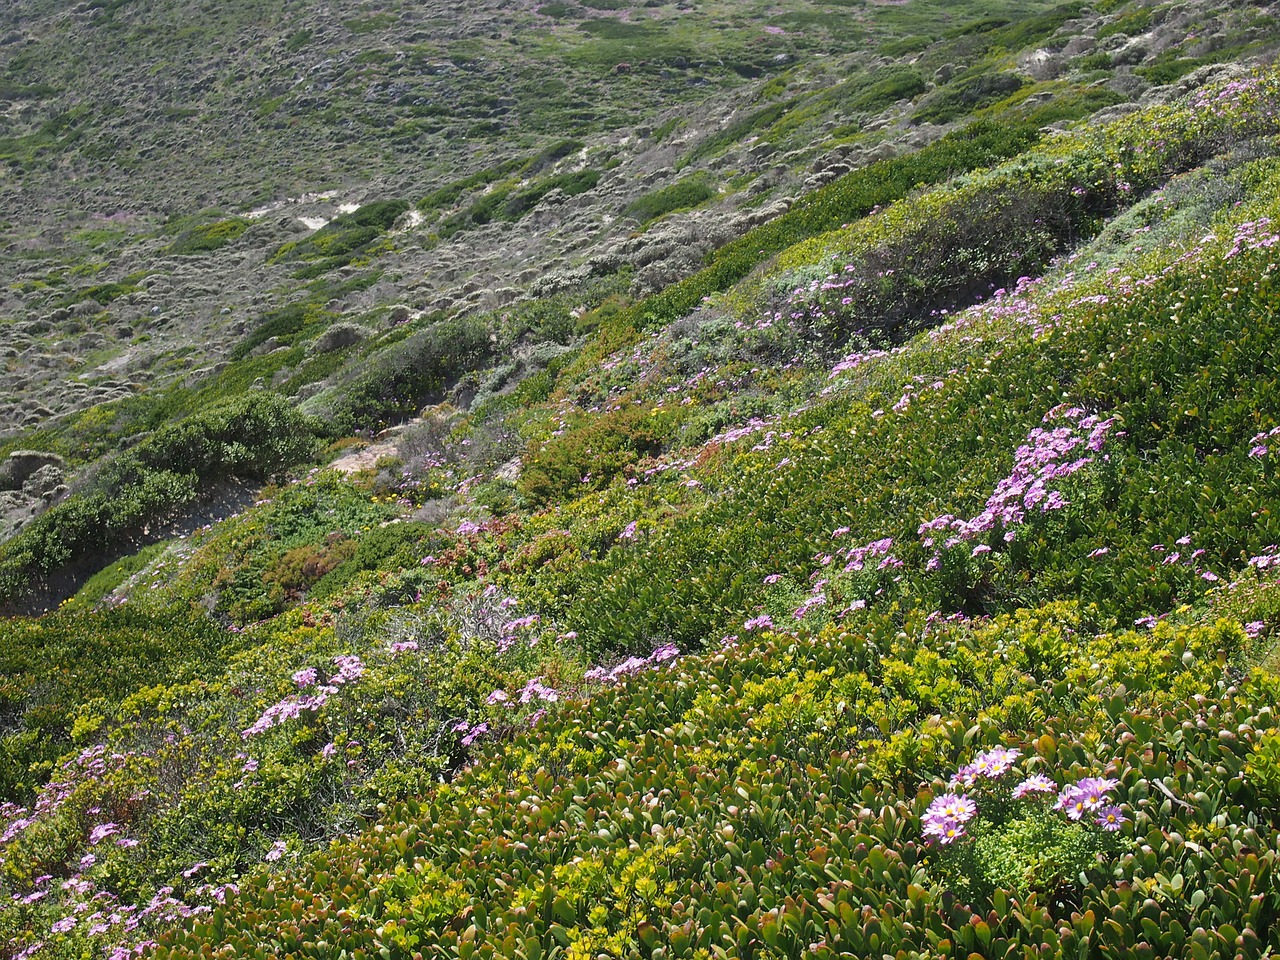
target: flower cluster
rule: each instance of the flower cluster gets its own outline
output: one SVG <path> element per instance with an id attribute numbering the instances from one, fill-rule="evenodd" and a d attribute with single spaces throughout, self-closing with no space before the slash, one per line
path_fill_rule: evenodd
<path id="1" fill-rule="evenodd" d="M 1280 437 L 1280 425 L 1268 431 L 1259 432 L 1251 438 L 1251 448 L 1248 456 L 1257 459 L 1265 458 L 1269 453 L 1271 448 L 1266 443 Z"/>
<path id="2" fill-rule="evenodd" d="M 998 780 L 1011 770 L 1014 762 L 1022 755 L 1018 748 L 1006 748 L 997 746 L 988 751 L 977 756 L 972 763 L 959 768 L 949 784 L 954 788 L 960 786 L 971 788 L 983 779 Z"/>
<path id="3" fill-rule="evenodd" d="M 1264 548 L 1259 555 L 1254 556 L 1249 559 L 1248 564 L 1256 569 L 1261 571 L 1280 566 L 1280 546 L 1272 544 Z"/>
<path id="4" fill-rule="evenodd" d="M 965 824 L 973 819 L 977 813 L 977 804 L 964 794 L 948 793 L 934 799 L 922 819 L 923 832 L 926 837 L 935 840 L 944 845 L 948 844 L 966 835 Z"/>
<path id="5" fill-rule="evenodd" d="M 330 676 L 328 684 L 318 684 L 319 674 L 314 667 L 303 668 L 291 676 L 299 690 L 314 686 L 316 691 L 313 695 L 305 696 L 292 695 L 266 709 L 252 725 L 240 732 L 244 740 L 255 736 L 309 712 L 316 713 L 327 703 L 329 698 L 337 694 L 340 686 L 354 683 L 362 677 L 365 671 L 365 666 L 359 657 L 354 655 L 340 655 L 333 658 L 333 663 L 339 668 Z"/>
<path id="6" fill-rule="evenodd" d="M 1027 442 L 1017 448 L 1013 467 L 1008 476 L 999 481 L 983 510 L 973 518 L 964 519 L 943 515 L 921 524 L 918 531 L 927 547 L 935 547 L 935 535 L 951 531 L 943 546 L 950 548 L 1000 527 L 1006 541 L 1013 540 L 1014 528 L 1025 523 L 1029 513 L 1046 513 L 1064 508 L 1068 502 L 1054 482 L 1077 472 L 1095 460 L 1094 455 L 1101 451 L 1116 423 L 1116 417 L 1103 418 L 1060 405 L 1047 412 L 1043 419 L 1045 427 L 1037 427 L 1028 433 Z"/>
<path id="7" fill-rule="evenodd" d="M 967 792 L 997 786 L 1012 771 L 1023 752 L 1019 749 L 996 746 L 974 758 L 972 762 L 959 768 L 947 784 L 950 791 L 934 798 L 921 819 L 922 832 L 927 840 L 946 846 L 968 835 L 971 823 L 979 816 L 978 802 Z M 1064 813 L 1069 820 L 1077 822 L 1089 818 L 1105 832 L 1116 832 L 1128 821 L 1119 805 L 1112 802 L 1111 796 L 1120 781 L 1112 778 L 1087 777 L 1061 788 L 1051 777 L 1037 773 L 1025 777 L 1006 794 L 1002 788 L 996 795 L 1019 801 L 1057 796 L 1053 809 Z"/>
<path id="8" fill-rule="evenodd" d="M 1092 814 L 1096 824 L 1109 833 L 1118 831 L 1127 820 L 1118 806 L 1109 802 L 1110 795 L 1118 784 L 1117 779 L 1088 777 L 1062 789 L 1053 809 L 1064 811 L 1068 818 L 1074 821 L 1081 820 Z"/>
<path id="9" fill-rule="evenodd" d="M 1280 235 L 1270 230 L 1271 220 L 1265 216 L 1255 221 L 1241 223 L 1237 225 L 1232 245 L 1225 255 L 1225 259 L 1231 259 L 1246 251 L 1255 251 L 1272 248 L 1280 243 Z"/>
<path id="10" fill-rule="evenodd" d="M 672 644 L 665 644 L 655 649 L 652 654 L 645 658 L 631 657 L 609 668 L 597 667 L 587 671 L 584 675 L 585 680 L 593 682 L 617 682 L 622 679 L 656 667 L 680 656 L 680 649 Z"/>
<path id="11" fill-rule="evenodd" d="M 27 908 L 39 903 L 53 918 L 47 932 L 61 937 L 73 934 L 90 938 L 124 938 L 132 945 L 111 947 L 109 939 L 98 942 L 107 957 L 132 957 L 140 931 L 151 924 L 165 925 L 210 912 L 210 905 L 195 906 L 174 897 L 174 887 L 161 887 L 148 902 L 128 903 L 102 884 L 101 864 L 112 864 L 107 848 L 113 845 L 127 850 L 140 845 L 140 841 L 124 834 L 130 823 L 89 820 L 80 858 L 68 861 L 68 873 L 61 879 L 47 873 L 32 878 L 28 890 L 13 891 L 0 906 L 0 916 L 11 906 Z M 36 823 L 52 823 L 55 816 L 77 807 L 77 798 L 96 797 L 84 812 L 91 818 L 106 816 L 105 804 L 96 799 L 129 764 L 153 759 L 154 755 L 142 752 L 112 752 L 104 744 L 87 748 L 62 763 L 59 776 L 43 788 L 32 810 L 9 803 L 0 804 L 0 864 L 12 857 L 11 842 L 23 842 L 23 834 Z M 207 884 L 189 891 L 192 897 L 210 896 L 221 901 L 229 887 Z M 142 790 L 131 793 L 121 811 L 145 801 L 150 791 Z M 34 956 L 42 950 L 43 941 L 35 940 L 12 956 Z M 197 863 L 181 872 L 188 880 L 208 864 Z M 4 946 L 15 948 L 18 941 L 10 940 Z"/>

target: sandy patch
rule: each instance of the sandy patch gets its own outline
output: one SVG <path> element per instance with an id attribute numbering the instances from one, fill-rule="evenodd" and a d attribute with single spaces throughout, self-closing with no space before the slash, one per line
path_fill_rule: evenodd
<path id="1" fill-rule="evenodd" d="M 375 469 L 378 460 L 384 457 L 397 455 L 398 451 L 397 445 L 393 442 L 378 442 L 370 445 L 360 450 L 344 455 L 331 463 L 329 468 L 350 475 Z"/>

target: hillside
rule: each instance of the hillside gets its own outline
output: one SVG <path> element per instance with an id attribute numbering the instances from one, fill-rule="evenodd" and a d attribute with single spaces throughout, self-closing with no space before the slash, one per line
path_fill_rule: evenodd
<path id="1" fill-rule="evenodd" d="M 1279 864 L 1280 398 L 1280 8 L 1266 4 L 825 2 L 476 4 L 143 0 L 19 1 L 1 14 L 4 386 L 0 406 L 0 957 L 132 957 L 1263 957 L 1280 948 Z"/>

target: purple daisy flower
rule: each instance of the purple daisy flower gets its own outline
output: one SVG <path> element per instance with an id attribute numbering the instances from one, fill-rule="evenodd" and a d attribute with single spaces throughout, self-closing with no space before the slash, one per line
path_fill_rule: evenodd
<path id="1" fill-rule="evenodd" d="M 1093 811 L 1099 810 L 1103 806 L 1109 795 L 1118 783 L 1117 780 L 1105 778 L 1095 778 L 1091 777 L 1080 780 L 1076 785 L 1079 799 L 1084 803 L 1086 809 Z"/>
<path id="2" fill-rule="evenodd" d="M 1104 831 L 1111 832 L 1119 831 L 1124 823 L 1129 822 L 1117 805 L 1108 805 L 1097 811 L 1096 822 Z"/>
<path id="3" fill-rule="evenodd" d="M 1064 811 L 1068 818 L 1074 821 L 1079 821 L 1089 809 L 1086 805 L 1086 799 L 1087 795 L 1076 786 L 1072 785 L 1063 788 L 1053 809 Z"/>
<path id="4" fill-rule="evenodd" d="M 945 819 L 933 819 L 924 824 L 923 832 L 925 836 L 936 840 L 943 845 L 947 845 L 966 835 L 964 825 L 958 821 Z"/>
<path id="5" fill-rule="evenodd" d="M 950 793 L 941 795 L 933 800 L 925 816 L 931 820 L 952 820 L 963 823 L 972 819 L 977 813 L 976 802 L 961 794 Z"/>
<path id="6" fill-rule="evenodd" d="M 1013 799 L 1021 799 L 1029 795 L 1037 793 L 1054 793 L 1058 788 L 1056 783 L 1048 777 L 1042 774 L 1036 774 L 1027 778 L 1015 787 L 1012 793 Z"/>

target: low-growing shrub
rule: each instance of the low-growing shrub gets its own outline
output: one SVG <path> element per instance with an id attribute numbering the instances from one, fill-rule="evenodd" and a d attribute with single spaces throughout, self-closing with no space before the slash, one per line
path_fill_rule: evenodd
<path id="1" fill-rule="evenodd" d="M 0 802 L 29 803 L 54 770 L 54 762 L 71 748 L 72 725 L 85 707 L 102 712 L 145 686 L 174 683 L 222 672 L 222 655 L 234 646 L 237 638 L 191 610 L 151 614 L 125 607 L 94 613 L 55 613 L 40 619 L 0 619 L 0 714 L 7 719 L 0 733 Z"/>
<path id="2" fill-rule="evenodd" d="M 314 449 L 313 425 L 281 399 L 269 393 L 243 397 L 159 430 L 136 447 L 116 457 L 96 477 L 93 488 L 60 503 L 28 524 L 18 535 L 0 546 L 0 603 L 7 606 L 49 602 L 74 592 L 62 579 L 90 574 L 132 549 L 162 535 L 163 525 L 221 482 L 233 478 L 267 478 L 308 457 Z"/>
<path id="3" fill-rule="evenodd" d="M 182 960 L 214 942 L 239 952 L 324 939 L 341 949 L 451 955 L 474 942 L 478 955 L 542 956 L 554 949 L 693 957 L 718 945 L 733 955 L 769 950 L 783 955 L 862 956 L 879 951 L 927 954 L 945 941 L 968 955 L 989 948 L 1073 953 L 1095 947 L 1119 957 L 1142 942 L 1167 955 L 1191 955 L 1190 940 L 1228 950 L 1236 935 L 1261 945 L 1270 935 L 1270 916 L 1254 895 L 1253 876 L 1268 876 L 1275 854 L 1234 782 L 1259 720 L 1275 708 L 1278 689 L 1271 677 L 1242 678 L 1229 695 L 1216 653 L 1231 654 L 1213 628 L 1179 628 L 1151 638 L 1129 633 L 1096 633 L 1062 607 L 988 624 L 927 626 L 923 617 L 865 619 L 853 630 L 746 638 L 720 653 L 642 667 L 591 697 L 552 709 L 534 728 L 498 745 L 449 786 L 385 810 L 378 826 L 290 865 L 285 873 L 247 879 L 215 911 L 163 936 L 157 954 Z M 1012 813 L 967 843 L 939 843 L 927 826 L 959 762 L 996 753 L 1013 756 L 1023 772 L 1074 790 L 1095 777 L 1114 800 L 1107 827 L 1063 813 Z M 1015 638 L 1042 628 L 1066 635 L 1065 675 L 1043 686 L 1018 670 Z M 958 696 L 931 713 L 895 696 L 898 687 L 925 688 L 952 681 Z M 969 852 L 987 879 L 983 887 L 952 886 L 953 863 Z M 1132 656 L 1151 660 L 1151 683 L 1131 689 L 1115 673 Z M 1035 734 L 1019 740 L 1012 714 L 1021 704 L 1038 718 Z M 1256 833 L 1260 842 L 1242 861 L 1232 844 Z M 1131 914 L 1135 890 L 1152 904 Z M 1020 865 L 1045 871 L 1028 880 Z M 1238 723 L 1249 733 L 1219 734 Z"/>
<path id="4" fill-rule="evenodd" d="M 924 98 L 914 113 L 915 122 L 948 123 L 970 114 L 979 109 L 1003 99 L 1016 92 L 1027 82 L 1015 74 L 983 73 L 970 78 L 957 80 Z"/>
<path id="5" fill-rule="evenodd" d="M 410 204 L 403 200 L 381 200 L 367 203 L 351 213 L 340 215 L 302 241 L 285 243 L 270 256 L 270 262 L 277 263 L 301 262 L 305 265 L 297 272 L 299 277 L 312 278 L 353 262 L 359 257 L 366 255 L 394 223 L 399 216 L 409 209 Z"/>
<path id="6" fill-rule="evenodd" d="M 718 192 L 702 178 L 694 176 L 684 178 L 634 200 L 623 209 L 622 216 L 637 220 L 641 227 L 673 211 L 695 208 L 716 196 Z"/>
<path id="7" fill-rule="evenodd" d="M 911 100 L 928 89 L 924 79 L 916 69 L 907 67 L 889 71 L 886 76 L 877 74 L 877 79 L 861 89 L 845 102 L 846 109 L 871 113 L 876 113 L 901 100 Z"/>
<path id="8" fill-rule="evenodd" d="M 675 321 L 697 308 L 704 298 L 728 288 L 777 253 L 801 241 L 857 220 L 876 207 L 901 198 L 921 184 L 935 183 L 962 172 L 987 165 L 1022 151 L 1039 136 L 1035 128 L 1003 123 L 980 122 L 942 138 L 914 153 L 872 164 L 849 173 L 815 191 L 802 195 L 786 213 L 754 229 L 709 255 L 707 266 L 695 275 L 635 304 L 618 319 L 619 327 L 651 328 Z"/>
<path id="9" fill-rule="evenodd" d="M 621 471 L 644 457 L 661 451 L 671 429 L 671 417 L 651 408 L 629 406 L 594 417 L 582 426 L 548 442 L 532 446 L 526 453 L 519 483 L 519 492 L 533 504 L 542 504 L 565 497 L 574 492 L 606 486 Z"/>
<path id="10" fill-rule="evenodd" d="M 231 218 L 199 225 L 181 231 L 169 246 L 167 252 L 172 255 L 193 255 L 215 251 L 237 240 L 249 228 L 249 221 L 241 218 Z"/>
<path id="11" fill-rule="evenodd" d="M 357 429 L 380 429 L 397 420 L 407 418 L 429 403 L 442 399 L 444 390 L 467 372 L 481 368 L 492 356 L 493 344 L 489 330 L 483 323 L 468 317 L 439 319 L 374 355 L 346 375 L 346 379 L 329 399 L 325 417 L 332 435 L 352 432 Z"/>

